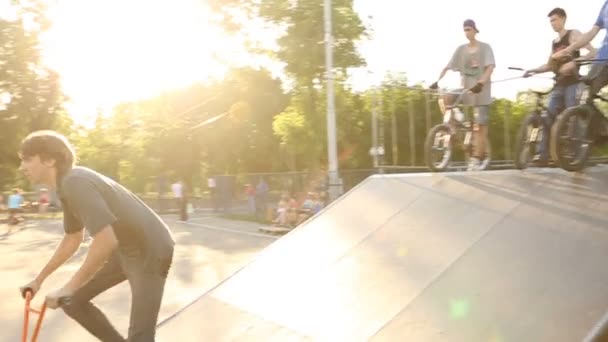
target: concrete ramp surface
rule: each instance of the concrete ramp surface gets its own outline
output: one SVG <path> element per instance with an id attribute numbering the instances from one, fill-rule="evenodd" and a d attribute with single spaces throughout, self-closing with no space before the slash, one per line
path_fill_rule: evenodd
<path id="1" fill-rule="evenodd" d="M 370 177 L 308 222 L 268 247 L 251 263 L 161 325 L 157 335 L 164 341 L 288 341 L 311 340 L 334 341 L 580 341 L 608 309 L 608 168 L 595 167 L 580 175 L 556 169 L 433 174 L 377 175 Z"/>

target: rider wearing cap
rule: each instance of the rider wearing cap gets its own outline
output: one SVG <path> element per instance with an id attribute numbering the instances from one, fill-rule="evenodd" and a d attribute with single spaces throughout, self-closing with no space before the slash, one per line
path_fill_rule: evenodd
<path id="1" fill-rule="evenodd" d="M 463 24 L 465 35 L 469 42 L 458 47 L 446 67 L 442 70 L 438 79 L 430 88 L 437 88 L 437 83 L 444 77 L 448 70 L 456 71 L 460 73 L 461 77 L 461 86 L 466 89 L 470 89 L 474 94 L 466 94 L 463 100 L 464 105 L 475 106 L 474 145 L 472 157 L 469 162 L 468 170 L 475 170 L 479 168 L 480 160 L 485 159 L 486 144 L 488 137 L 489 107 L 492 101 L 491 94 L 491 76 L 495 66 L 495 61 L 493 51 L 490 45 L 477 40 L 476 36 L 479 32 L 474 21 L 470 19 L 466 19 Z"/>

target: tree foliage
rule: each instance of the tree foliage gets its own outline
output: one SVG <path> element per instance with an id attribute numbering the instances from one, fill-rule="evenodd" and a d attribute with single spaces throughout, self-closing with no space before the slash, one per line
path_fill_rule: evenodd
<path id="1" fill-rule="evenodd" d="M 0 184 L 14 180 L 16 176 L 16 169 L 18 164 L 17 149 L 22 138 L 32 130 L 53 128 L 64 131 L 69 128 L 71 124 L 62 106 L 64 98 L 62 93 L 58 74 L 44 65 L 41 60 L 39 38 L 40 34 L 48 27 L 48 22 L 44 16 L 45 9 L 41 2 L 31 1 L 13 1 L 17 14 L 15 18 L 0 18 Z"/>
<path id="2" fill-rule="evenodd" d="M 323 0 L 210 0 L 209 4 L 230 33 L 240 29 L 247 20 L 261 20 L 274 27 L 280 34 L 276 51 L 266 51 L 284 65 L 288 86 L 265 69 L 233 68 L 224 80 L 171 90 L 150 99 L 119 104 L 109 115 L 99 113 L 93 127 L 77 127 L 65 112 L 58 74 L 41 65 L 38 36 L 47 25 L 43 15 L 45 9 L 38 4 L 20 8 L 20 16 L 14 20 L 0 20 L 0 97 L 6 104 L 0 111 L 0 187 L 6 188 L 17 182 L 16 172 L 18 143 L 25 134 L 35 129 L 52 128 L 67 134 L 76 146 L 80 162 L 118 180 L 137 192 L 156 190 L 160 180 L 182 179 L 192 187 L 203 187 L 206 176 L 224 174 L 316 170 L 324 168 L 327 162 L 326 101 L 323 19 Z M 353 8 L 353 0 L 333 0 L 335 98 L 340 169 L 364 169 L 373 167 L 370 155 L 372 111 L 378 114 L 381 142 L 387 152 L 381 163 L 400 165 L 424 165 L 424 137 L 430 127 L 442 121 L 435 98 L 408 81 L 405 74 L 388 74 L 380 86 L 363 91 L 353 91 L 346 82 L 349 70 L 366 66 L 355 44 L 366 37 L 366 29 Z M 531 110 L 529 97 L 523 92 L 516 101 L 499 99 L 492 105 L 490 128 L 494 159 L 508 159 L 520 120 Z M 37 29 L 27 30 L 25 22 L 32 19 L 39 24 Z"/>

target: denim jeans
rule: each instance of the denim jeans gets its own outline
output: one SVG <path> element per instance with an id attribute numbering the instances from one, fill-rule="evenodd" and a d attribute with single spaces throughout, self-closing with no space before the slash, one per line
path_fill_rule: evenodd
<path id="1" fill-rule="evenodd" d="M 551 127 L 557 116 L 564 110 L 578 104 L 580 83 L 569 85 L 556 85 L 552 91 L 548 106 L 548 112 L 543 117 L 544 130 L 542 135 L 541 142 L 538 149 L 541 160 L 548 160 L 548 147 L 550 136 Z"/>

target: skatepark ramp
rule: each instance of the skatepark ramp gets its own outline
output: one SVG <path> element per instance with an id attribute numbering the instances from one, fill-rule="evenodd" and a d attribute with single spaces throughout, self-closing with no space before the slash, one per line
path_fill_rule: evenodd
<path id="1" fill-rule="evenodd" d="M 320 340 L 325 341 L 581 341 L 608 310 L 608 167 L 593 167 L 581 174 L 569 173 L 557 169 L 517 170 L 463 173 L 388 175 L 376 175 L 367 179 L 319 214 L 262 251 L 255 260 L 184 309 L 161 324 L 157 335 L 165 341 L 276 341 Z"/>

